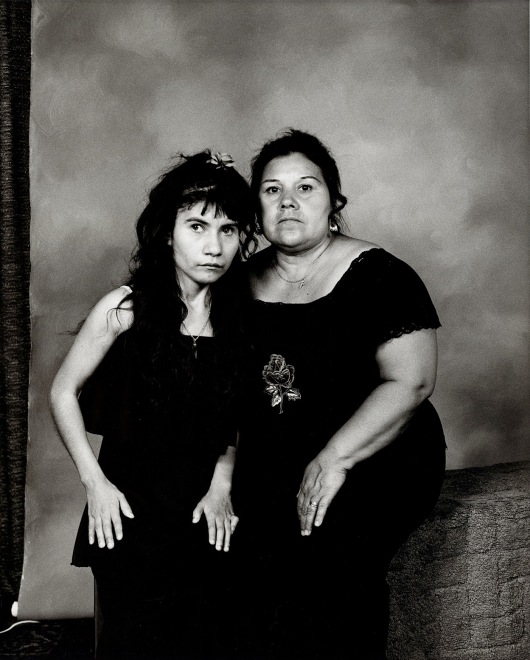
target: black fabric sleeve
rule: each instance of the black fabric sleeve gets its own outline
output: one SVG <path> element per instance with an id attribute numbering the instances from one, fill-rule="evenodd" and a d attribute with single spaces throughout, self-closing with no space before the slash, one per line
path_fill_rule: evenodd
<path id="1" fill-rule="evenodd" d="M 441 325 L 436 311 L 429 294 L 422 280 L 413 269 L 404 262 L 388 253 L 384 253 L 384 263 L 380 265 L 375 276 L 375 287 L 373 300 L 376 321 L 374 331 L 378 344 L 393 339 L 420 329 L 437 328 Z"/>

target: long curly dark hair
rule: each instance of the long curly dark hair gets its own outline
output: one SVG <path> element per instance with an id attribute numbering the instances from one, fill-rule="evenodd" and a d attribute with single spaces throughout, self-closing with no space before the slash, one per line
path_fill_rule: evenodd
<path id="1" fill-rule="evenodd" d="M 347 204 L 347 198 L 341 193 L 341 180 L 336 162 L 330 150 L 315 136 L 307 132 L 291 128 L 288 128 L 279 133 L 277 137 L 265 143 L 261 149 L 252 161 L 251 188 L 254 201 L 254 222 L 247 233 L 244 248 L 246 252 L 252 253 L 255 235 L 261 232 L 261 207 L 259 201 L 259 190 L 264 170 L 269 162 L 275 158 L 297 153 L 302 154 L 320 168 L 329 192 L 332 209 L 329 215 L 330 223 L 333 223 L 337 232 L 342 233 L 344 223 L 341 212 Z"/>
<path id="2" fill-rule="evenodd" d="M 176 373 L 185 374 L 190 379 L 194 378 L 189 344 L 179 330 L 188 313 L 177 278 L 172 247 L 169 243 L 178 211 L 203 202 L 203 211 L 213 209 L 216 216 L 223 214 L 236 223 L 243 240 L 252 225 L 252 200 L 248 184 L 230 163 L 206 150 L 190 156 L 180 155 L 175 165 L 163 174 L 149 193 L 148 202 L 136 224 L 137 246 L 132 257 L 128 283 L 133 291 L 121 301 L 120 308 L 127 300 L 132 302 L 134 318 L 129 335 L 133 339 L 142 377 L 148 382 L 152 400 L 157 406 L 167 399 Z M 210 319 L 215 335 L 221 342 L 224 359 L 231 360 L 232 365 L 221 386 L 228 394 L 234 389 L 234 367 L 239 363 L 239 354 L 243 342 L 240 318 L 241 307 L 247 295 L 240 254 L 236 254 L 231 266 L 221 278 L 211 286 L 212 302 Z"/>

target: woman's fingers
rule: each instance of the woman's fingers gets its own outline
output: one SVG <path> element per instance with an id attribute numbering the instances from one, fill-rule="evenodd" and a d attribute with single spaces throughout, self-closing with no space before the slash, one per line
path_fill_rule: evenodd
<path id="1" fill-rule="evenodd" d="M 123 537 L 122 521 L 121 520 L 120 511 L 117 507 L 117 509 L 113 510 L 111 514 L 112 525 L 114 528 L 114 532 L 116 540 L 120 541 Z"/>
<path id="2" fill-rule="evenodd" d="M 192 522 L 194 523 L 198 523 L 201 517 L 204 510 L 204 506 L 201 501 L 196 507 L 193 512 L 192 515 Z"/>
<path id="3" fill-rule="evenodd" d="M 208 535 L 210 545 L 215 545 L 216 543 L 217 528 L 215 519 L 212 515 L 207 515 Z"/>
<path id="4" fill-rule="evenodd" d="M 230 547 L 231 533 L 231 521 L 229 517 L 226 517 L 224 521 L 224 542 L 223 551 L 228 552 Z"/>
<path id="5" fill-rule="evenodd" d="M 89 544 L 93 546 L 95 539 L 95 523 L 94 519 L 90 514 L 88 517 L 88 534 Z"/>
<path id="6" fill-rule="evenodd" d="M 134 518 L 134 514 L 127 500 L 121 491 L 118 496 L 119 504 L 121 511 L 126 517 L 130 518 Z"/>
<path id="7" fill-rule="evenodd" d="M 219 518 L 221 517 L 216 517 L 216 541 L 215 546 L 217 551 L 223 550 L 223 546 L 225 539 L 225 519 Z"/>
<path id="8" fill-rule="evenodd" d="M 192 519 L 194 523 L 198 523 L 203 513 L 206 520 L 208 531 L 208 540 L 210 544 L 214 546 L 217 551 L 229 551 L 231 536 L 238 522 L 237 516 L 234 516 L 230 499 L 213 497 L 208 493 L 199 503 L 193 512 Z"/>
<path id="9" fill-rule="evenodd" d="M 300 521 L 301 535 L 306 536 L 310 535 L 313 528 L 321 526 L 323 522 L 330 504 L 346 479 L 346 471 L 341 469 L 325 470 L 320 468 L 315 475 L 314 467 L 311 463 L 307 469 L 298 493 L 297 502 L 298 516 Z"/>
<path id="10" fill-rule="evenodd" d="M 110 549 L 114 548 L 115 542 L 123 539 L 123 529 L 121 513 L 132 519 L 134 515 L 126 499 L 122 494 L 118 492 L 114 501 L 93 504 L 89 508 L 89 541 L 92 545 L 96 540 L 100 548 L 106 547 Z"/>
<path id="11" fill-rule="evenodd" d="M 319 501 L 313 524 L 315 527 L 319 527 L 322 523 L 326 514 L 330 502 L 331 501 L 324 497 Z"/>
<path id="12" fill-rule="evenodd" d="M 302 535 L 306 535 L 306 536 L 310 534 L 318 507 L 318 500 L 315 498 L 307 498 L 303 505 L 302 530 Z"/>
<path id="13" fill-rule="evenodd" d="M 239 521 L 238 517 L 229 512 L 216 513 L 204 511 L 208 526 L 208 531 L 209 543 L 215 546 L 216 551 L 228 551 L 230 546 L 231 537 Z"/>
<path id="14" fill-rule="evenodd" d="M 111 521 L 111 517 L 107 517 L 103 522 L 103 529 L 104 537 L 107 547 L 111 550 L 114 546 L 114 539 Z"/>
<path id="15" fill-rule="evenodd" d="M 310 494 L 305 495 L 302 490 L 299 496 L 298 501 L 298 514 L 300 522 L 301 532 L 304 536 L 310 534 L 318 507 L 318 496 L 313 496 Z"/>
<path id="16" fill-rule="evenodd" d="M 318 499 L 319 496 L 313 496 L 308 499 L 304 509 L 305 513 L 301 520 L 302 535 L 306 536 L 310 535 L 312 528 L 321 526 L 323 522 L 329 505 L 330 499 L 323 496 Z"/>
<path id="17" fill-rule="evenodd" d="M 95 530 L 98 546 L 101 548 L 105 547 L 106 542 L 103 528 L 103 524 L 101 519 L 98 515 L 95 519 Z"/>

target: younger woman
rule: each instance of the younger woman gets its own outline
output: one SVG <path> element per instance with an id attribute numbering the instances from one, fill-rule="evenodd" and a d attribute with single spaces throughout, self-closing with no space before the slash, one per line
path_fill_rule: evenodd
<path id="1" fill-rule="evenodd" d="M 248 186 L 234 168 L 230 156 L 205 151 L 182 159 L 160 179 L 137 223 L 138 243 L 128 284 L 106 294 L 89 314 L 52 384 L 50 402 L 58 430 L 75 463 L 88 497 L 74 550 L 73 565 L 93 568 L 104 623 L 96 654 L 100 658 L 221 657 L 224 625 L 223 577 L 227 574 L 221 550 L 227 551 L 237 522 L 229 497 L 236 435 L 235 404 L 241 360 L 239 266 L 239 236 L 249 223 L 250 200 Z M 98 463 L 88 443 L 86 429 L 104 435 Z M 207 525 L 197 525 L 203 515 Z"/>

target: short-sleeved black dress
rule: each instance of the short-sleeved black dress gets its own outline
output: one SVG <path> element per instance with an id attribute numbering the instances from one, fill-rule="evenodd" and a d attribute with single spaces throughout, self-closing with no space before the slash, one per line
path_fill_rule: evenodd
<path id="1" fill-rule="evenodd" d="M 445 443 L 440 421 L 430 401 L 423 402 L 403 432 L 390 445 L 354 467 L 329 508 L 324 523 L 308 537 L 301 537 L 296 509 L 296 498 L 305 468 L 381 381 L 374 354 L 380 344 L 420 329 L 435 328 L 441 325 L 425 286 L 412 268 L 382 249 L 373 248 L 356 257 L 330 294 L 307 304 L 269 303 L 257 300 L 252 303 L 248 330 L 254 348 L 234 481 L 234 501 L 240 522 L 233 546 L 245 568 L 243 625 L 250 633 L 241 632 L 243 649 L 254 648 L 271 657 L 338 658 L 383 658 L 387 620 L 386 571 L 398 547 L 432 510 L 440 491 L 445 465 Z"/>
<path id="2" fill-rule="evenodd" d="M 199 337 L 196 359 L 191 358 L 188 373 L 168 383 L 163 402 L 152 400 L 150 386 L 140 375 L 132 330 L 127 330 L 118 337 L 98 369 L 83 390 L 80 401 L 87 430 L 104 435 L 98 460 L 106 477 L 124 493 L 134 513 L 134 520 L 123 517 L 124 537 L 111 550 L 88 544 L 88 519 L 85 507 L 74 548 L 72 563 L 78 566 L 91 566 L 96 578 L 104 622 L 97 657 L 209 657 L 207 645 L 216 643 L 210 626 L 222 613 L 225 603 L 216 603 L 221 576 L 226 572 L 222 554 L 210 547 L 204 518 L 199 524 L 192 524 L 192 512 L 209 487 L 217 460 L 236 439 L 236 422 L 231 401 L 221 385 L 232 366 L 223 361 L 224 351 L 215 337 Z M 191 338 L 185 336 L 182 341 L 189 341 L 189 351 L 192 356 Z"/>

